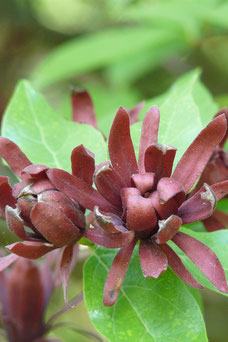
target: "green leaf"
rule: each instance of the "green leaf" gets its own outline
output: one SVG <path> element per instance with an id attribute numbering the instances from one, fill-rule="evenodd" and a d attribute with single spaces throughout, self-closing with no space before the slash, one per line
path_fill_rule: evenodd
<path id="1" fill-rule="evenodd" d="M 103 162 L 106 158 L 106 144 L 100 132 L 88 125 L 82 124 L 77 124 L 73 122 L 67 121 L 61 117 L 52 109 L 41 95 L 33 89 L 29 82 L 25 81 L 21 81 L 17 86 L 15 91 L 3 118 L 2 129 L 2 135 L 17 143 L 23 151 L 33 163 L 49 165 L 47 166 L 60 168 L 71 171 L 70 156 L 74 147 L 81 144 L 95 153 L 97 163 Z"/>
<path id="2" fill-rule="evenodd" d="M 228 257 L 227 259 L 228 251 L 228 230 L 221 230 L 214 232 L 209 233 L 207 232 L 196 232 L 186 228 L 181 228 L 181 231 L 191 236 L 200 241 L 212 249 L 219 259 L 225 271 L 228 280 Z M 189 258 L 172 242 L 168 242 L 172 247 L 178 254 L 181 258 L 183 262 L 188 269 L 195 278 L 204 286 L 212 290 L 220 293 L 228 297 L 228 295 L 218 291 L 214 286 L 203 274 Z"/>
<path id="3" fill-rule="evenodd" d="M 89 71 L 110 65 L 144 50 L 150 46 L 155 48 L 163 42 L 168 41 L 173 34 L 168 31 L 157 29 L 151 30 L 151 28 L 141 27 L 121 27 L 123 28 L 107 29 L 103 31 L 74 39 L 63 44 L 52 51 L 41 63 L 35 70 L 31 76 L 33 81 L 40 87 L 46 87 L 52 84 Z"/>
<path id="4" fill-rule="evenodd" d="M 200 81 L 199 78 L 199 71 L 197 70 L 186 74 L 178 79 L 165 95 L 147 101 L 144 111 L 141 116 L 142 118 L 147 110 L 153 105 L 157 105 L 159 107 L 161 114 L 161 118 L 159 132 L 159 142 L 163 144 L 170 145 L 178 148 L 175 160 L 175 166 L 185 151 L 194 139 L 199 133 L 209 122 L 213 117 L 217 110 L 217 106 L 208 91 Z M 131 128 L 134 145 L 138 148 L 142 123 L 137 123 Z"/>
<path id="5" fill-rule="evenodd" d="M 113 307 L 105 307 L 103 304 L 103 290 L 106 277 L 115 254 L 115 250 L 106 250 L 100 247 L 95 253 L 86 263 L 84 267 L 84 289 L 86 305 L 92 322 L 98 331 L 102 334 L 111 342 L 131 341 L 134 342 L 163 342 L 188 341 L 203 342 L 207 341 L 206 333 L 202 313 L 194 297 L 185 284 L 179 279 L 174 274 L 170 269 L 157 279 L 144 278 L 139 263 L 138 252 L 137 248 L 133 255 L 129 268 L 117 301 Z"/>

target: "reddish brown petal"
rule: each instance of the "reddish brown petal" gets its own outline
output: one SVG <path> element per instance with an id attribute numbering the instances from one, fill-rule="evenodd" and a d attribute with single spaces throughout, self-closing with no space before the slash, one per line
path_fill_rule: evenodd
<path id="1" fill-rule="evenodd" d="M 144 173 L 136 174 L 132 175 L 132 178 L 133 186 L 134 184 L 143 196 L 146 192 L 153 190 L 154 185 L 155 174 L 154 173 L 146 172 L 148 173 Z"/>
<path id="2" fill-rule="evenodd" d="M 157 191 L 154 191 L 150 196 L 150 198 L 152 202 L 154 208 L 160 217 L 162 219 L 166 219 L 173 214 L 177 214 L 178 208 L 176 201 L 174 198 L 172 198 L 168 201 L 167 202 L 162 204 L 159 199 Z"/>
<path id="3" fill-rule="evenodd" d="M 41 331 L 42 331 L 43 325 L 42 319 L 43 313 L 44 292 L 41 281 L 41 276 L 38 268 L 29 260 L 20 258 L 16 263 L 12 269 L 10 275 L 8 282 L 9 316 L 14 318 L 17 329 L 17 336 L 16 340 L 21 341 L 26 337 L 26 341 L 32 341 L 34 336 L 39 336 Z"/>
<path id="4" fill-rule="evenodd" d="M 206 183 L 195 195 L 183 203 L 180 207 L 178 211 L 178 216 L 182 218 L 183 224 L 185 224 L 190 223 L 205 219 L 212 215 L 216 205 L 216 199 L 214 193 L 211 189 Z"/>
<path id="5" fill-rule="evenodd" d="M 102 246 L 106 248 L 119 248 L 124 246 L 133 240 L 135 235 L 133 231 L 128 231 L 125 233 L 113 233 L 107 232 L 102 229 L 96 228 L 88 228 L 90 229 L 85 229 L 84 237 L 85 237 L 92 242 Z"/>
<path id="6" fill-rule="evenodd" d="M 67 196 L 62 193 L 58 191 L 52 190 L 48 191 L 45 191 L 39 195 L 38 196 L 38 202 L 43 202 L 48 204 L 54 207 L 67 217 L 69 219 L 73 222 L 72 223 L 81 228 L 85 228 L 85 217 L 84 215 L 78 207 Z"/>
<path id="7" fill-rule="evenodd" d="M 82 145 L 80 145 L 73 149 L 71 156 L 72 174 L 77 177 L 81 179 L 90 185 L 94 184 L 93 183 L 93 176 L 95 169 L 95 165 L 94 154 L 87 149 Z"/>
<path id="8" fill-rule="evenodd" d="M 151 144 L 157 143 L 160 118 L 160 113 L 159 109 L 155 106 L 152 106 L 147 112 L 145 117 L 143 121 L 142 131 L 141 136 L 139 148 L 139 157 L 138 162 L 140 173 L 145 172 L 144 156 L 147 149 Z"/>
<path id="9" fill-rule="evenodd" d="M 160 179 L 157 186 L 157 190 L 159 198 L 161 203 L 165 203 L 166 202 L 170 199 L 174 197 L 176 199 L 178 206 L 184 201 L 186 195 L 183 187 L 179 182 L 167 177 Z"/>
<path id="10" fill-rule="evenodd" d="M 182 232 L 178 232 L 172 240 L 196 265 L 201 271 L 218 290 L 222 292 L 228 293 L 228 287 L 224 270 L 218 258 L 214 252 L 208 247 L 199 241 L 192 237 Z"/>
<path id="11" fill-rule="evenodd" d="M 110 133 L 108 147 L 109 145 L 109 153 L 111 162 L 113 167 L 124 181 L 127 186 L 130 186 L 132 174 L 138 173 L 137 161 L 136 160 L 134 149 L 131 138 L 130 133 L 130 129 L 129 116 L 124 108 L 120 107 L 116 115 L 112 125 Z"/>
<path id="12" fill-rule="evenodd" d="M 102 165 L 98 170 L 97 168 L 94 179 L 95 184 L 97 188 L 101 195 L 105 198 L 116 207 L 120 210 L 122 209 L 120 193 L 121 188 L 125 187 L 125 185 L 123 181 L 122 181 L 120 177 L 110 165 L 106 164 Z"/>
<path id="13" fill-rule="evenodd" d="M 135 123 L 136 122 L 138 122 L 138 118 L 141 110 L 143 107 L 145 103 L 144 101 L 143 101 L 139 103 L 134 107 L 128 110 L 129 115 L 130 119 L 130 123 L 131 125 Z"/>
<path id="14" fill-rule="evenodd" d="M 151 145 L 146 149 L 145 156 L 145 168 L 146 172 L 152 172 L 156 174 L 156 181 L 157 181 L 161 178 L 165 177 L 169 177 L 171 175 L 173 163 L 175 156 L 176 152 L 176 148 L 169 146 L 156 143 Z"/>
<path id="15" fill-rule="evenodd" d="M 27 242 L 17 242 L 6 246 L 6 249 L 10 252 L 22 257 L 30 259 L 36 259 L 55 249 L 56 249 L 56 247 L 50 244 L 41 242 L 25 241 Z"/>
<path id="16" fill-rule="evenodd" d="M 228 180 L 221 182 L 211 185 L 211 188 L 214 193 L 216 197 L 217 201 L 221 199 L 228 194 Z"/>
<path id="17" fill-rule="evenodd" d="M 67 301 L 67 288 L 70 274 L 71 270 L 71 265 L 72 261 L 74 258 L 74 247 L 72 244 L 71 246 L 65 247 L 62 257 L 60 267 L 60 271 L 62 282 L 64 297 L 65 304 L 67 304 L 69 305 Z"/>
<path id="18" fill-rule="evenodd" d="M 49 167 L 44 165 L 38 164 L 32 165 L 34 164 L 32 164 L 22 170 L 21 175 L 24 176 L 28 176 L 34 178 L 38 180 L 44 178 L 46 176 L 46 172 L 49 168 Z"/>
<path id="19" fill-rule="evenodd" d="M 217 210 L 215 210 L 212 216 L 202 221 L 206 229 L 210 232 L 228 228 L 228 214 L 224 212 Z"/>
<path id="20" fill-rule="evenodd" d="M 10 230 L 18 237 L 23 240 L 29 240 L 29 239 L 24 229 L 24 223 L 22 219 L 20 217 L 17 209 L 14 209 L 8 206 L 6 208 L 6 218 L 7 224 Z"/>
<path id="21" fill-rule="evenodd" d="M 228 123 L 228 108 L 226 107 L 222 107 L 224 108 L 221 108 L 217 114 L 214 116 L 216 117 L 222 114 L 226 114 L 225 115 Z M 223 148 L 227 140 L 228 136 L 228 128 L 225 135 L 226 136 L 224 136 L 219 145 L 222 149 Z"/>
<path id="22" fill-rule="evenodd" d="M 71 175 L 65 171 L 57 169 L 50 169 L 48 172 L 48 176 L 51 181 L 56 187 L 59 190 L 78 203 L 85 208 L 90 209 L 88 210 L 93 210 L 94 206 L 98 206 L 102 210 L 114 213 L 118 213 L 117 209 L 114 208 L 111 203 L 110 203 L 97 191 L 88 184 L 80 179 L 76 177 Z"/>
<path id="23" fill-rule="evenodd" d="M 21 178 L 21 171 L 27 166 L 32 164 L 30 161 L 15 143 L 4 137 L 0 137 L 0 153 L 1 157 L 3 157 L 9 165 L 12 170 L 17 176 Z"/>
<path id="24" fill-rule="evenodd" d="M 12 193 L 12 189 L 9 183 L 9 181 L 8 177 L 0 177 L 0 216 L 3 218 L 5 218 L 5 207 L 8 205 L 14 208 L 15 208 L 16 204 L 16 200 L 13 196 Z"/>
<path id="25" fill-rule="evenodd" d="M 156 226 L 157 222 L 157 218 L 156 214 L 154 210 L 153 204 L 150 198 L 145 198 L 141 196 L 139 190 L 134 188 L 124 188 L 121 192 L 122 197 L 123 205 L 126 211 L 126 217 L 127 225 L 128 229 L 140 231 L 148 229 L 152 229 Z M 138 192 L 136 194 L 136 189 Z"/>
<path id="26" fill-rule="evenodd" d="M 89 94 L 86 90 L 82 89 L 78 89 L 74 88 L 72 91 L 72 98 L 71 96 L 72 104 L 72 119 L 74 122 L 83 123 L 89 124 L 95 128 L 97 128 L 97 122 L 93 103 L 91 98 Z"/>
<path id="27" fill-rule="evenodd" d="M 166 271 L 168 265 L 168 261 L 166 256 L 161 249 L 156 243 L 151 240 L 147 239 L 148 240 L 141 240 L 140 242 L 139 253 L 140 262 L 144 277 L 149 277 L 158 278 L 160 274 L 161 274 Z"/>
<path id="28" fill-rule="evenodd" d="M 9 254 L 9 255 L 2 257 L 0 257 L 0 272 L 1 272 L 11 265 L 14 262 L 20 257 L 14 254 Z"/>
<path id="29" fill-rule="evenodd" d="M 176 167 L 174 172 L 172 178 L 178 181 L 185 187 L 186 193 L 191 189 L 202 172 L 217 145 L 219 144 L 225 133 L 227 128 L 227 124 L 226 120 L 225 115 L 220 115 L 208 124 L 206 128 L 201 131 L 200 133 L 189 147 L 184 154 Z"/>
<path id="30" fill-rule="evenodd" d="M 164 244 L 160 246 L 160 247 L 166 255 L 168 262 L 169 265 L 176 274 L 179 277 L 186 283 L 195 288 L 202 289 L 203 287 L 191 274 L 186 268 L 179 257 L 167 244 Z"/>
<path id="31" fill-rule="evenodd" d="M 59 247 L 72 244 L 81 238 L 81 233 L 79 229 L 63 214 L 59 210 L 54 207 L 43 202 L 38 202 L 34 207 L 31 213 L 31 219 L 33 224 L 42 235 L 50 242 Z"/>
<path id="32" fill-rule="evenodd" d="M 173 238 L 180 228 L 182 224 L 182 220 L 177 216 L 175 215 L 171 215 L 168 219 L 164 220 L 158 221 L 159 229 L 156 235 L 156 240 L 155 238 L 156 243 L 161 244 L 162 244 L 168 241 Z"/>
<path id="33" fill-rule="evenodd" d="M 103 302 L 105 306 L 109 306 L 113 305 L 116 301 L 121 287 L 128 268 L 129 263 L 137 240 L 133 240 L 133 241 L 129 243 L 129 244 L 122 248 L 120 250 L 115 257 L 110 270 L 107 278 L 106 281 L 104 289 L 104 298 Z"/>
<path id="34" fill-rule="evenodd" d="M 94 216 L 96 220 L 96 221 L 101 228 L 108 232 L 116 232 L 114 233 L 121 232 L 126 233 L 127 231 L 127 230 L 123 225 L 121 218 L 116 215 L 107 213 L 106 215 L 100 212 L 98 207 L 95 207 L 94 210 Z"/>

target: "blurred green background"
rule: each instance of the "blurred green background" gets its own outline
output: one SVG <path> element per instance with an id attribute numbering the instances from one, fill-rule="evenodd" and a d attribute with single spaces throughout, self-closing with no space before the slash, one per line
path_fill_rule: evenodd
<path id="1" fill-rule="evenodd" d="M 129 0 L 0 0 L 0 112 L 2 116 L 18 79 L 27 78 L 41 92 L 62 116 L 71 118 L 70 91 L 72 85 L 89 89 L 93 98 L 99 121 L 99 127 L 107 134 L 116 111 L 120 104 L 130 109 L 139 102 L 164 93 L 179 76 L 194 68 L 200 68 L 202 72 L 202 80 L 213 95 L 220 106 L 228 105 L 228 0 L 223 0 Z M 210 342 L 227 342 L 228 330 L 228 302 L 225 297 L 203 290 L 202 292 L 205 305 L 205 316 Z M 81 305 L 65 315 L 64 319 L 73 322 L 79 327 L 86 327 L 92 329 L 84 304 Z M 82 288 L 82 261 L 75 271 L 70 284 L 70 292 L 72 296 Z M 65 328 L 55 332 L 62 336 L 64 341 L 92 341 Z M 62 296 L 58 292 L 49 310 L 53 312 L 63 304 Z M 2 245 L 10 242 L 12 238 L 6 230 L 2 221 L 1 239 Z M 8 174 L 8 170 L 2 165 L 1 175 Z"/>

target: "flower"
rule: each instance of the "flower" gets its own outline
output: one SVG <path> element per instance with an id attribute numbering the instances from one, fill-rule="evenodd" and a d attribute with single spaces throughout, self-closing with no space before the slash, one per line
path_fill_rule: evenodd
<path id="1" fill-rule="evenodd" d="M 71 267 L 75 262 L 77 251 L 77 247 L 76 243 L 83 235 L 85 224 L 84 208 L 79 207 L 78 203 L 71 200 L 63 193 L 59 191 L 51 182 L 47 175 L 49 167 L 42 165 L 33 165 L 16 144 L 4 137 L 0 137 L 0 154 L 10 166 L 13 172 L 22 180 L 12 188 L 7 177 L 0 177 L 0 206 L 2 217 L 6 219 L 9 229 L 22 241 L 11 244 L 6 247 L 10 252 L 28 259 L 36 259 L 57 248 L 63 248 L 59 265 L 64 291 L 65 302 L 66 296 L 67 284 Z M 88 173 L 87 166 L 90 163 L 95 163 L 90 153 L 83 146 L 79 146 L 73 150 L 71 158 L 72 162 L 72 172 L 89 184 L 92 184 L 92 174 Z M 0 264 L 0 268 L 3 269 L 8 266 L 18 258 L 10 255 L 1 259 Z M 85 164 L 79 162 L 83 157 Z"/>
<path id="2" fill-rule="evenodd" d="M 6 330 L 7 336 L 10 342 L 27 342 L 38 341 L 47 331 L 49 327 L 45 325 L 43 320 L 45 310 L 48 304 L 54 288 L 50 270 L 46 265 L 39 269 L 33 261 L 22 258 L 19 258 L 10 271 L 0 272 L 0 301 L 2 305 L 2 312 L 1 316 L 4 329 Z"/>
<path id="3" fill-rule="evenodd" d="M 111 129 L 109 139 L 109 154 L 111 162 L 105 162 L 96 169 L 94 179 L 97 190 L 87 184 L 78 178 L 58 169 L 52 169 L 47 172 L 50 180 L 58 189 L 87 209 L 91 210 L 90 221 L 92 228 L 86 229 L 85 236 L 93 242 L 108 248 L 116 248 L 121 247 L 114 260 L 106 281 L 104 292 L 104 305 L 111 305 L 115 303 L 130 261 L 136 242 L 140 241 L 139 254 L 142 271 L 145 277 L 157 277 L 166 270 L 169 265 L 178 276 L 191 286 L 198 288 L 202 287 L 187 270 L 179 257 L 167 243 L 170 239 L 191 259 L 212 283 L 222 292 L 228 292 L 228 287 L 222 266 L 214 252 L 202 243 L 190 236 L 178 231 L 182 224 L 193 222 L 204 219 L 212 215 L 217 201 L 228 193 L 228 180 L 209 186 L 205 183 L 192 198 L 187 199 L 187 195 L 202 172 L 216 147 L 224 136 L 227 126 L 226 118 L 223 114 L 214 119 L 196 138 L 184 154 L 172 174 L 172 167 L 176 151 L 174 147 L 158 144 L 157 140 L 160 116 L 159 109 L 155 105 L 147 113 L 143 121 L 142 132 L 139 149 L 139 158 L 137 163 L 133 146 L 130 135 L 130 122 L 128 113 L 122 107 L 118 110 Z"/>
<path id="4" fill-rule="evenodd" d="M 200 188 L 205 182 L 209 185 L 228 180 L 228 152 L 223 149 L 228 137 L 228 127 L 226 133 L 222 140 L 217 146 L 213 153 L 202 174 L 194 190 L 188 195 L 191 196 L 200 189 Z M 215 210 L 213 214 L 208 218 L 202 221 L 207 231 L 211 232 L 214 231 L 227 228 L 228 224 L 228 214 L 219 210 Z M 216 117 L 224 113 L 228 121 L 228 110 L 225 106 L 214 116 Z"/>

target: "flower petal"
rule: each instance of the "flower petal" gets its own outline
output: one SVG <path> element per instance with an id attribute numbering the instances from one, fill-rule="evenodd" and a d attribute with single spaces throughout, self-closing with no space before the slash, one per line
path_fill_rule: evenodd
<path id="1" fill-rule="evenodd" d="M 185 224 L 190 223 L 205 219 L 212 215 L 216 205 L 216 198 L 214 193 L 211 189 L 207 184 L 203 184 L 205 185 L 192 197 L 183 203 L 178 210 L 178 215 L 182 220 L 184 225 Z"/>
<path id="2" fill-rule="evenodd" d="M 174 197 L 176 199 L 178 206 L 184 201 L 186 195 L 183 187 L 179 182 L 167 177 L 160 179 L 157 185 L 157 190 L 159 198 L 161 203 L 165 203 L 166 202 L 170 199 Z"/>
<path id="3" fill-rule="evenodd" d="M 128 268 L 129 263 L 137 240 L 134 240 L 124 247 L 121 248 L 115 257 L 110 270 L 107 277 L 104 289 L 104 298 L 103 302 L 105 306 L 109 306 L 113 305 L 116 301 L 121 287 Z"/>
<path id="4" fill-rule="evenodd" d="M 143 195 L 147 192 L 152 190 L 154 186 L 155 173 L 154 175 L 154 173 L 146 172 L 148 173 L 144 173 L 136 174 L 132 175 L 132 180 L 133 186 L 134 184 L 139 191 L 140 191 L 141 195 Z"/>
<path id="5" fill-rule="evenodd" d="M 61 276 L 63 289 L 65 305 L 66 304 L 70 306 L 70 305 L 67 300 L 67 288 L 70 274 L 71 270 L 71 266 L 72 262 L 75 258 L 75 252 L 77 255 L 78 251 L 78 248 L 75 249 L 75 245 L 73 245 L 65 247 L 63 253 L 60 266 L 60 274 Z"/>
<path id="6" fill-rule="evenodd" d="M 133 240 L 135 235 L 134 231 L 128 231 L 125 233 L 113 233 L 107 232 L 102 229 L 98 228 L 88 228 L 90 229 L 85 229 L 84 237 L 85 237 L 92 242 L 97 244 L 106 248 L 119 248 L 124 246 Z"/>
<path id="7" fill-rule="evenodd" d="M 129 115 L 123 107 L 120 107 L 116 115 L 111 128 L 108 145 L 109 147 L 109 153 L 111 162 L 113 167 L 120 176 L 125 182 L 126 186 L 130 186 L 131 182 L 131 178 L 132 174 L 138 173 L 138 168 L 136 159 L 133 145 L 130 134 L 130 130 Z"/>
<path id="8" fill-rule="evenodd" d="M 160 118 L 160 112 L 158 108 L 159 107 L 153 106 L 147 112 L 145 117 L 143 121 L 142 130 L 139 148 L 139 157 L 138 162 L 140 173 L 145 172 L 145 166 L 144 161 L 145 153 L 148 147 L 152 144 L 157 143 L 158 137 L 158 133 Z"/>
<path id="9" fill-rule="evenodd" d="M 227 124 L 225 114 L 219 116 L 209 123 L 206 128 L 203 129 L 193 142 L 188 148 L 182 157 L 177 165 L 173 174 L 172 178 L 180 182 L 184 187 L 187 193 L 192 187 L 195 183 L 205 167 L 217 145 L 219 144 L 223 137 L 225 133 L 227 128 Z"/>
<path id="10" fill-rule="evenodd" d="M 23 242 L 17 242 L 10 245 L 7 245 L 5 248 L 10 252 L 22 257 L 30 259 L 37 259 L 51 251 L 57 248 L 57 247 L 51 244 L 40 242 L 27 241 Z"/>
<path id="11" fill-rule="evenodd" d="M 45 165 L 37 164 L 33 165 L 33 164 L 24 168 L 21 173 L 22 176 L 30 177 L 34 178 L 38 180 L 43 178 L 46 177 L 46 172 L 49 168 L 49 167 Z"/>
<path id="12" fill-rule="evenodd" d="M 221 182 L 211 185 L 211 188 L 214 193 L 216 197 L 217 201 L 221 199 L 228 194 L 228 180 Z"/>
<path id="13" fill-rule="evenodd" d="M 222 107 L 224 108 L 221 108 L 217 114 L 214 116 L 216 117 L 222 114 L 226 114 L 225 115 L 228 123 L 228 108 L 226 107 Z M 225 135 L 226 136 L 224 136 L 219 145 L 222 149 L 223 148 L 228 138 L 228 128 Z"/>
<path id="14" fill-rule="evenodd" d="M 172 239 L 178 231 L 180 228 L 182 224 L 182 222 L 181 218 L 175 215 L 171 215 L 168 219 L 158 221 L 159 229 L 156 235 L 154 236 L 156 237 L 155 239 L 156 243 L 161 244 L 162 244 Z"/>
<path id="15" fill-rule="evenodd" d="M 154 209 L 152 200 L 150 198 L 146 198 L 141 196 L 139 190 L 135 188 L 123 188 L 121 191 L 122 200 L 124 208 L 124 216 L 126 214 L 127 228 L 131 230 L 135 230 L 140 231 L 151 229 L 152 230 L 157 224 L 157 217 Z"/>
<path id="16" fill-rule="evenodd" d="M 145 240 L 141 240 L 140 242 L 139 253 L 140 262 L 144 277 L 149 277 L 158 278 L 160 274 L 161 274 L 166 271 L 168 265 L 168 261 L 166 256 L 158 245 L 154 242 L 151 240 L 147 239 Z"/>
<path id="17" fill-rule="evenodd" d="M 62 213 L 59 210 L 52 206 L 43 202 L 38 202 L 34 207 L 31 212 L 31 220 L 33 224 L 37 229 L 48 241 L 52 243 L 56 246 L 60 247 L 74 243 L 81 238 L 81 232 L 77 226 L 75 225 Z"/>
<path id="18" fill-rule="evenodd" d="M 3 137 L 0 137 L 0 156 L 3 157 L 8 164 L 12 170 L 18 177 L 22 178 L 21 175 L 21 171 L 27 166 L 32 164 L 30 161 L 20 149 L 16 144 L 7 138 Z"/>
<path id="19" fill-rule="evenodd" d="M 169 265 L 177 276 L 183 280 L 186 283 L 195 288 L 202 289 L 203 287 L 191 274 L 186 268 L 177 254 L 166 244 L 162 244 L 160 247 L 164 253 L 165 253 L 168 260 L 168 263 Z"/>
<path id="20" fill-rule="evenodd" d="M 110 203 L 97 191 L 88 184 L 80 179 L 76 177 L 71 175 L 67 172 L 59 169 L 50 169 L 47 174 L 52 183 L 54 184 L 57 189 L 85 208 L 92 210 L 94 209 L 94 206 L 98 206 L 101 210 L 114 213 L 118 213 L 117 209 Z"/>
<path id="21" fill-rule="evenodd" d="M 82 145 L 80 145 L 73 149 L 71 156 L 72 174 L 77 177 L 81 179 L 90 185 L 94 184 L 93 183 L 93 176 L 95 169 L 95 165 L 94 154 L 87 149 Z"/>
<path id="22" fill-rule="evenodd" d="M 134 123 L 138 122 L 138 118 L 141 111 L 145 103 L 146 102 L 142 101 L 132 108 L 128 110 L 129 115 L 130 119 L 130 125 L 134 124 Z"/>
<path id="23" fill-rule="evenodd" d="M 9 206 L 7 206 L 6 209 L 6 219 L 8 227 L 14 234 L 18 237 L 23 240 L 29 240 L 29 238 L 25 230 L 24 229 L 24 223 L 22 219 L 20 217 L 17 209 L 14 209 Z"/>
<path id="24" fill-rule="evenodd" d="M 159 198 L 158 196 L 158 192 L 156 191 L 154 191 L 150 196 L 153 206 L 156 212 L 157 212 L 161 219 L 166 219 L 173 214 L 177 214 L 178 210 L 178 207 L 175 199 L 173 198 L 172 198 L 165 203 L 161 203 Z"/>
<path id="25" fill-rule="evenodd" d="M 82 89 L 78 89 L 74 88 L 72 91 L 72 95 L 71 99 L 72 103 L 72 119 L 74 122 L 83 123 L 93 126 L 95 128 L 97 128 L 97 122 L 93 103 L 91 98 L 89 94 L 86 90 Z"/>
<path id="26" fill-rule="evenodd" d="M 121 188 L 125 187 L 124 183 L 114 169 L 108 164 L 106 164 L 101 166 L 101 167 L 97 169 L 94 177 L 94 181 L 97 188 L 101 195 L 105 198 L 116 207 L 121 211 L 122 207 L 120 193 Z"/>
<path id="27" fill-rule="evenodd" d="M 108 232 L 116 232 L 114 233 L 121 232 L 125 233 L 128 231 L 124 226 L 122 221 L 120 217 L 116 215 L 107 213 L 106 215 L 100 212 L 98 207 L 94 207 L 94 214 L 97 224 L 103 229 Z"/>
<path id="28" fill-rule="evenodd" d="M 224 270 L 218 258 L 214 252 L 208 247 L 199 241 L 192 237 L 182 232 L 178 232 L 172 240 L 196 265 L 201 271 L 218 290 L 225 293 L 228 293 L 228 287 Z"/>
<path id="29" fill-rule="evenodd" d="M 146 172 L 150 172 L 155 173 L 156 177 L 156 182 L 161 178 L 165 177 L 169 177 L 171 175 L 173 163 L 177 149 L 173 147 L 156 143 L 151 145 L 146 149 L 145 154 L 145 168 Z"/>
<path id="30" fill-rule="evenodd" d="M 207 231 L 211 232 L 219 230 L 228 228 L 228 214 L 224 212 L 217 210 L 215 210 L 212 216 L 202 221 Z"/>
<path id="31" fill-rule="evenodd" d="M 0 272 L 1 272 L 11 265 L 14 262 L 19 258 L 19 256 L 14 254 L 9 254 L 9 255 L 2 257 L 0 257 Z"/>
<path id="32" fill-rule="evenodd" d="M 9 181 L 8 177 L 2 177 L 1 175 L 0 180 L 0 214 L 2 218 L 5 218 L 5 209 L 7 205 L 8 205 L 15 208 L 16 206 L 16 200 L 13 196 L 12 193 L 12 189 L 9 183 Z"/>

